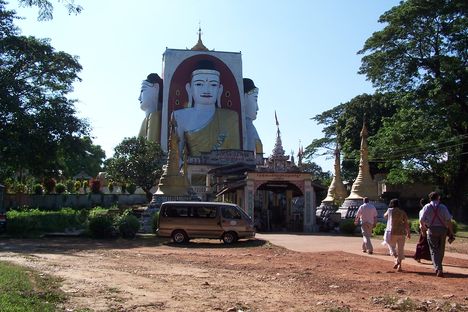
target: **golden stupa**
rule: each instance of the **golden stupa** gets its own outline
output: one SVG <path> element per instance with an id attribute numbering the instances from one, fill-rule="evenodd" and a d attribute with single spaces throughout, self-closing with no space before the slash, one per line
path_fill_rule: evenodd
<path id="1" fill-rule="evenodd" d="M 340 155 L 340 151 L 337 145 L 334 153 L 335 153 L 334 175 L 332 179 L 331 183 L 328 189 L 327 196 L 322 202 L 327 204 L 331 204 L 335 203 L 340 204 L 344 201 L 347 195 L 347 190 L 343 183 L 341 178 Z"/>
<path id="2" fill-rule="evenodd" d="M 191 186 L 186 176 L 180 173 L 179 166 L 179 146 L 176 131 L 177 124 L 174 118 L 171 118 L 170 125 L 169 145 L 168 152 L 168 160 L 158 185 L 158 189 L 155 194 L 157 195 L 174 196 L 189 196 L 192 192 Z"/>
<path id="3" fill-rule="evenodd" d="M 372 200 L 378 199 L 378 193 L 377 184 L 371 177 L 368 159 L 368 147 L 367 142 L 368 132 L 364 120 L 362 129 L 360 134 L 361 138 L 360 158 L 359 171 L 358 175 L 352 186 L 350 195 L 346 198 L 351 200 L 356 199 L 361 199 L 367 197 Z"/>

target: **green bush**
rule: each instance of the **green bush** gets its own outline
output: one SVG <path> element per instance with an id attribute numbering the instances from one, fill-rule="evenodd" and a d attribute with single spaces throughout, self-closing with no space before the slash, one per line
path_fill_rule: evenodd
<path id="1" fill-rule="evenodd" d="M 419 233 L 420 229 L 419 224 L 420 226 L 419 219 L 411 221 L 410 228 L 411 231 L 415 233 Z"/>
<path id="2" fill-rule="evenodd" d="M 130 210 L 125 211 L 122 215 L 118 217 L 117 224 L 120 234 L 123 238 L 134 238 L 140 227 L 140 224 L 138 218 L 132 214 Z"/>
<path id="3" fill-rule="evenodd" d="M 63 194 L 66 190 L 66 186 L 62 183 L 57 183 L 55 187 L 55 190 L 57 194 Z"/>
<path id="4" fill-rule="evenodd" d="M 356 225 L 354 223 L 354 219 L 344 219 L 346 220 L 342 220 L 339 226 L 340 232 L 344 234 L 352 234 L 354 233 L 356 229 Z"/>
<path id="5" fill-rule="evenodd" d="M 27 193 L 27 186 L 24 184 L 20 182 L 18 182 L 13 185 L 13 189 L 14 193 Z"/>
<path id="6" fill-rule="evenodd" d="M 411 223 L 411 231 L 417 233 L 419 233 L 419 220 L 413 220 Z M 452 221 L 452 226 L 453 232 L 455 235 L 458 231 L 458 224 L 453 218 Z"/>
<path id="7" fill-rule="evenodd" d="M 108 189 L 111 194 L 114 190 L 114 184 L 112 181 L 108 183 Z"/>
<path id="8" fill-rule="evenodd" d="M 42 233 L 53 232 L 62 232 L 72 228 L 83 228 L 85 221 L 80 216 L 80 212 L 74 210 L 70 208 L 63 208 L 58 211 L 42 211 L 38 209 L 18 210 L 11 210 L 7 212 L 7 233 L 14 236 L 20 236 L 24 237 Z"/>
<path id="9" fill-rule="evenodd" d="M 378 222 L 374 228 L 373 231 L 373 235 L 383 235 L 385 233 L 386 225 L 386 224 L 379 222 Z"/>
<path id="10" fill-rule="evenodd" d="M 65 184 L 66 184 L 66 188 L 69 193 L 75 193 L 75 182 L 72 180 L 67 180 Z"/>
<path id="11" fill-rule="evenodd" d="M 109 214 L 107 209 L 98 207 L 91 210 L 88 219 L 88 230 L 91 237 L 98 238 L 109 238 L 115 236 L 114 220 L 113 216 Z"/>
<path id="12" fill-rule="evenodd" d="M 76 191 L 78 192 L 82 186 L 82 183 L 78 180 L 74 182 L 74 187 L 75 191 Z"/>
<path id="13" fill-rule="evenodd" d="M 42 195 L 44 191 L 43 188 L 44 187 L 40 184 L 38 183 L 33 186 L 33 193 L 36 195 Z"/>
<path id="14" fill-rule="evenodd" d="M 134 194 L 136 190 L 137 187 L 136 186 L 134 183 L 130 183 L 127 187 L 127 192 L 130 194 Z"/>

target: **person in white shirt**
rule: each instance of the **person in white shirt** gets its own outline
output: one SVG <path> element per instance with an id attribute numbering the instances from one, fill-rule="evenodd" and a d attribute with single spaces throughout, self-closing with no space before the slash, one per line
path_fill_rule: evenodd
<path id="1" fill-rule="evenodd" d="M 422 214 L 420 216 L 420 223 L 421 231 L 427 234 L 427 238 L 433 264 L 437 277 L 444 277 L 442 264 L 445 250 L 445 242 L 447 235 L 453 238 L 452 217 L 446 206 L 440 202 L 440 195 L 436 192 L 431 192 L 429 195 L 430 202 L 424 206 Z"/>
<path id="2" fill-rule="evenodd" d="M 373 253 L 373 246 L 370 238 L 371 238 L 373 228 L 377 225 L 377 211 L 374 205 L 369 202 L 369 198 L 365 197 L 363 199 L 363 204 L 359 208 L 356 214 L 354 223 L 357 225 L 360 219 L 361 222 L 361 230 L 363 238 L 362 251 L 371 254 Z"/>

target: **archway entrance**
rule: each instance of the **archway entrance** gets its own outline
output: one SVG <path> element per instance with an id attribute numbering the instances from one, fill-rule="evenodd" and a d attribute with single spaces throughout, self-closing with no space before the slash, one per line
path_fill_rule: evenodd
<path id="1" fill-rule="evenodd" d="M 293 183 L 286 181 L 266 181 L 258 186 L 255 193 L 254 210 L 254 219 L 258 231 L 262 232 L 303 232 L 304 208 L 303 192 Z"/>

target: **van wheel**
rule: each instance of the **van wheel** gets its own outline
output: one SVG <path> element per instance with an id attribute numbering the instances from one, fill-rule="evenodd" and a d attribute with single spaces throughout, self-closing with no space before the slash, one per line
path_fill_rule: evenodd
<path id="1" fill-rule="evenodd" d="M 232 232 L 227 232 L 223 234 L 222 239 L 225 244 L 231 244 L 236 242 L 237 241 L 237 237 L 236 233 Z"/>
<path id="2" fill-rule="evenodd" d="M 184 243 L 188 241 L 188 238 L 185 232 L 181 230 L 177 230 L 172 233 L 172 238 L 175 243 L 180 244 Z"/>

